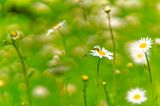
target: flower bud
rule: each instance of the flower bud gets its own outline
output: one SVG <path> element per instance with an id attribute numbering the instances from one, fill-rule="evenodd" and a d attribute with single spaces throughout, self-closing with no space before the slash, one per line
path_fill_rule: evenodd
<path id="1" fill-rule="evenodd" d="M 101 83 L 105 86 L 107 83 L 104 81 Z"/>
<path id="2" fill-rule="evenodd" d="M 111 11 L 111 8 L 108 4 L 104 9 L 105 12 L 108 13 Z"/>
<path id="3" fill-rule="evenodd" d="M 16 31 L 12 31 L 11 30 L 10 35 L 13 40 L 17 40 L 22 38 L 22 36 L 21 32 Z"/>
<path id="4" fill-rule="evenodd" d="M 86 75 L 82 75 L 81 77 L 83 81 L 86 81 L 90 78 Z"/>

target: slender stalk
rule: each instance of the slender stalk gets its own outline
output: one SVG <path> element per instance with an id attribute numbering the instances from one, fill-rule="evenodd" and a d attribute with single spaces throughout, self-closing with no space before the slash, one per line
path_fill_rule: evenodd
<path id="1" fill-rule="evenodd" d="M 69 106 L 69 97 L 68 93 L 67 89 L 68 91 L 67 87 L 68 83 L 68 79 L 65 79 L 64 83 L 65 82 L 64 87 L 65 87 L 65 91 L 66 101 L 66 106 Z"/>
<path id="2" fill-rule="evenodd" d="M 153 83 L 152 74 L 149 61 L 147 53 L 145 51 L 145 56 L 147 63 L 147 67 L 144 67 L 148 70 L 149 74 L 149 77 L 151 86 L 151 90 L 152 94 L 153 102 L 154 105 L 157 104 L 157 97 L 159 96 L 155 96 L 154 93 Z"/>
<path id="3" fill-rule="evenodd" d="M 4 93 L 3 95 L 4 91 L 3 86 L 1 89 L 1 96 L 3 105 L 5 106 L 5 102 Z"/>
<path id="4" fill-rule="evenodd" d="M 97 89 L 99 86 L 99 73 L 100 61 L 101 59 L 99 57 L 97 65 L 97 76 L 96 80 L 97 84 Z"/>
<path id="5" fill-rule="evenodd" d="M 87 106 L 87 98 L 85 97 L 87 97 L 86 93 L 87 89 L 87 81 L 82 81 L 84 82 L 83 85 L 83 92 L 84 102 L 84 106 Z"/>
<path id="6" fill-rule="evenodd" d="M 21 64 L 22 66 L 23 74 L 24 76 L 27 89 L 27 93 L 26 91 L 28 98 L 28 106 L 31 106 L 31 98 L 30 92 L 29 88 L 30 90 L 29 79 L 27 75 L 27 70 L 26 69 L 24 60 L 22 55 L 19 49 L 14 40 L 14 39 L 11 38 L 12 44 L 16 51 L 20 59 Z"/>
<path id="7" fill-rule="evenodd" d="M 115 66 L 115 62 L 116 58 L 115 60 L 116 56 L 116 45 L 114 36 L 113 31 L 111 25 L 111 19 L 110 12 L 107 12 L 108 21 L 108 25 L 110 32 L 113 46 L 113 66 Z"/>
<path id="8" fill-rule="evenodd" d="M 107 106 L 109 106 L 110 102 L 109 101 L 108 91 L 106 89 L 106 85 L 103 86 L 106 98 L 107 104 Z"/>
<path id="9" fill-rule="evenodd" d="M 112 43 L 113 47 L 113 62 L 112 67 L 113 65 L 113 71 L 115 71 L 116 57 L 116 46 L 115 39 L 111 25 L 111 20 L 110 11 L 106 11 L 108 20 L 108 25 L 111 36 Z M 116 85 L 117 87 L 117 82 L 115 79 L 115 98 L 116 98 L 117 94 L 117 90 Z M 115 76 L 116 78 L 116 75 Z M 114 102 L 114 104 L 115 104 L 115 103 Z M 116 100 L 116 99 L 115 99 L 115 100 Z"/>
<path id="10" fill-rule="evenodd" d="M 66 56 L 67 54 L 67 49 L 65 39 L 62 32 L 59 30 L 58 30 L 60 35 L 62 39 L 62 42 L 65 50 Z"/>
<path id="11" fill-rule="evenodd" d="M 83 13 L 82 14 L 85 21 L 87 22 L 87 15 L 85 7 L 81 6 L 81 4 L 83 1 L 84 0 L 80 0 L 79 3 L 80 8 L 81 8 Z"/>
<path id="12" fill-rule="evenodd" d="M 149 73 L 150 81 L 151 85 L 153 83 L 152 80 L 152 75 L 150 65 L 147 54 L 145 51 L 145 56 L 147 63 L 147 67 L 148 65 L 147 69 Z"/>

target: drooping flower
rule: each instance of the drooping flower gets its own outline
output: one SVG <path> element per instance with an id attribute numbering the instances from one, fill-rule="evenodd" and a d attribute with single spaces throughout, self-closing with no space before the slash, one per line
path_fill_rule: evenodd
<path id="1" fill-rule="evenodd" d="M 65 25 L 66 21 L 67 20 L 63 20 L 63 21 L 57 24 L 50 29 L 48 29 L 47 34 L 47 36 L 51 35 L 53 33 L 58 30 Z"/>
<path id="2" fill-rule="evenodd" d="M 101 47 L 97 45 L 98 46 L 94 46 L 94 50 L 93 51 L 92 49 L 90 54 L 94 56 L 96 56 L 100 58 L 105 57 L 109 59 L 110 60 L 111 60 L 114 58 L 112 57 L 113 55 L 114 54 L 104 48 L 103 46 L 101 49 Z"/>
<path id="3" fill-rule="evenodd" d="M 135 104 L 140 104 L 146 101 L 147 100 L 146 93 L 145 95 L 146 91 L 140 88 L 134 88 L 136 89 L 131 89 L 131 90 L 127 92 L 127 98 L 125 98 L 129 101 L 128 102 Z"/>

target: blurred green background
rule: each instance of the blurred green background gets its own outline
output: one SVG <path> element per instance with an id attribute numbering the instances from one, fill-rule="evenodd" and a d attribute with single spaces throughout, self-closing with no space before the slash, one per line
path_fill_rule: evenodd
<path id="1" fill-rule="evenodd" d="M 21 51 L 24 57 L 28 73 L 33 73 L 30 77 L 30 92 L 32 96 L 32 106 L 84 106 L 82 88 L 83 90 L 83 82 L 81 79 L 81 75 L 85 74 L 89 76 L 89 79 L 87 83 L 87 100 L 88 106 L 107 106 L 104 92 L 102 84 L 97 90 L 96 85 L 96 70 L 98 58 L 89 55 L 90 50 L 96 45 L 99 45 L 104 47 L 110 51 L 113 51 L 113 48 L 107 21 L 107 15 L 104 11 L 104 8 L 108 3 L 111 7 L 111 23 L 116 41 L 117 50 L 116 67 L 118 74 L 113 72 L 112 67 L 112 62 L 104 58 L 102 60 L 100 64 L 100 74 L 101 80 L 107 81 L 107 88 L 111 101 L 115 103 L 115 106 L 136 106 L 129 103 L 126 99 L 126 94 L 128 90 L 136 87 L 140 87 L 146 90 L 148 100 L 140 106 L 153 106 L 151 94 L 151 86 L 150 86 L 148 73 L 143 66 L 133 63 L 127 50 L 128 43 L 134 40 L 140 39 L 142 37 L 151 37 L 154 43 L 150 55 L 151 70 L 153 75 L 153 86 L 155 94 L 158 96 L 157 103 L 160 106 L 160 80 L 159 76 L 160 64 L 159 66 L 160 58 L 160 44 L 157 40 L 160 36 L 160 1 L 156 0 L 0 0 L 0 70 L 0 83 L 3 83 L 0 87 L 0 106 L 25 106 L 27 101 L 26 96 L 26 88 L 19 58 L 14 48 L 10 45 L 4 45 L 3 41 L 9 39 L 8 31 L 19 31 L 23 33 L 23 38 L 17 41 L 17 44 Z M 60 29 L 61 33 L 57 31 L 49 36 L 46 36 L 47 31 L 58 23 L 63 22 L 61 21 L 66 20 L 65 25 Z"/>

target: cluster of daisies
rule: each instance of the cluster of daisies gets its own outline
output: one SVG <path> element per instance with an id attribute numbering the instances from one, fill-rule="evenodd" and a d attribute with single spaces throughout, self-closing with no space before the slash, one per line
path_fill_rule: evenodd
<path id="1" fill-rule="evenodd" d="M 147 63 L 146 59 L 146 55 L 149 55 L 150 50 L 152 43 L 152 42 L 151 38 L 147 38 L 149 37 L 145 38 L 141 38 L 140 40 L 136 41 L 135 41 L 129 45 L 129 51 L 134 62 L 138 64 L 143 64 L 143 65 Z"/>
<path id="2" fill-rule="evenodd" d="M 149 37 L 145 38 L 141 38 L 140 40 L 136 41 L 135 41 L 129 45 L 129 49 L 131 56 L 132 57 L 134 62 L 140 64 L 145 64 L 147 63 L 146 56 L 147 55 L 149 54 L 152 43 L 152 42 L 151 38 L 147 38 Z M 126 100 L 127 98 L 128 102 L 135 104 L 140 104 L 146 101 L 147 99 L 146 95 L 146 91 L 142 89 L 137 87 L 137 88 L 129 90 L 127 93 Z M 90 55 L 95 56 L 101 58 L 106 58 L 110 60 L 114 59 L 113 58 L 113 53 L 107 50 L 103 47 L 101 48 L 100 46 L 96 45 L 93 50 L 92 49 Z M 47 31 L 47 35 L 49 35 L 60 29 L 62 27 L 63 27 L 66 21 L 65 20 L 61 22 L 56 25 L 52 28 Z"/>
<path id="3" fill-rule="evenodd" d="M 135 41 L 129 45 L 129 49 L 131 56 L 133 59 L 135 63 L 142 64 L 146 64 L 146 55 L 148 55 L 149 54 L 152 43 L 152 42 L 151 38 L 147 38 L 149 37 L 145 38 L 141 38 L 140 40 L 136 41 Z M 147 99 L 145 90 L 144 90 L 140 88 L 134 88 L 136 89 L 132 89 L 128 91 L 126 99 L 128 100 L 128 102 L 135 104 L 140 104 L 146 101 Z M 92 52 L 90 54 L 94 56 L 96 56 L 100 58 L 108 58 L 110 60 L 114 59 L 113 58 L 113 53 L 107 50 L 103 47 L 101 49 L 101 47 L 97 45 L 98 46 L 94 46 L 94 49 L 90 51 Z"/>

